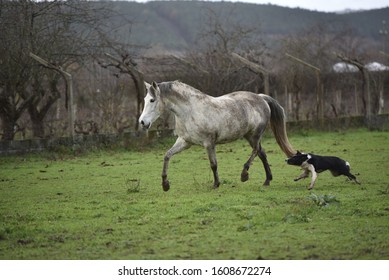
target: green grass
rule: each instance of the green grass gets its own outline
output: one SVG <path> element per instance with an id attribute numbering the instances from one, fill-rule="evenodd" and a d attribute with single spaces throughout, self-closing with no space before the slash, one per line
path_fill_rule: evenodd
<path id="1" fill-rule="evenodd" d="M 308 192 L 309 179 L 293 182 L 301 172 L 298 167 L 285 165 L 285 157 L 269 134 L 263 141 L 273 173 L 274 178 L 269 187 L 261 186 L 265 178 L 261 162 L 257 158 L 250 170 L 250 180 L 244 183 L 240 182 L 240 172 L 250 153 L 249 145 L 244 140 L 216 147 L 221 183 L 220 189 L 212 190 L 213 177 L 205 151 L 200 147 L 193 147 L 172 158 L 169 171 L 171 191 L 162 192 L 160 176 L 164 152 L 175 139 L 170 139 L 142 152 L 131 150 L 96 151 L 77 155 L 69 153 L 50 153 L 0 158 L 0 259 L 389 259 L 389 132 L 353 131 L 341 133 L 323 133 L 306 131 L 289 136 L 294 147 L 303 151 L 326 155 L 336 155 L 350 162 L 352 173 L 356 174 L 362 185 L 357 185 L 343 177 L 332 177 L 329 172 L 320 174 L 313 190 Z"/>

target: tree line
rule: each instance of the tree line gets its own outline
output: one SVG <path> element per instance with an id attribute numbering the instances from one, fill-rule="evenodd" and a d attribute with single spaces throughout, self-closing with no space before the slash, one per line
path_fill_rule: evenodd
<path id="1" fill-rule="evenodd" d="M 143 81 L 181 80 L 210 95 L 217 96 L 236 90 L 248 90 L 256 92 L 267 92 L 281 101 L 291 119 L 316 119 L 319 92 L 323 103 L 323 117 L 337 117 L 342 115 L 367 114 L 367 107 L 374 114 L 385 111 L 384 102 L 387 97 L 388 71 L 368 73 L 363 65 L 371 61 L 388 62 L 384 44 L 358 36 L 353 29 L 346 27 L 335 29 L 319 24 L 307 27 L 297 33 L 283 36 L 276 40 L 277 44 L 268 45 L 259 26 L 243 24 L 212 9 L 204 9 L 202 24 L 196 35 L 195 44 L 183 51 L 168 51 L 130 41 L 127 36 L 122 36 L 123 26 L 131 26 L 131 19 L 118 12 L 110 2 L 68 1 L 39 1 L 24 0 L 4 1 L 0 3 L 0 98 L 1 139 L 6 140 L 23 137 L 35 138 L 66 136 L 70 124 L 67 117 L 69 106 L 68 86 L 62 72 L 54 69 L 62 69 L 73 74 L 74 100 L 75 122 L 71 128 L 80 134 L 115 133 L 136 129 L 144 92 Z M 334 73 L 331 65 L 340 61 L 362 65 L 358 73 Z M 44 66 L 31 58 L 31 53 L 48 60 L 53 67 Z M 314 71 L 305 65 L 287 57 L 286 52 L 320 70 Z"/>

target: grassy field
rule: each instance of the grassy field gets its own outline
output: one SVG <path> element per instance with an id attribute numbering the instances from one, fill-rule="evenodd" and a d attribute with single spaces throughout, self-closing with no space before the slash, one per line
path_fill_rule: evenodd
<path id="1" fill-rule="evenodd" d="M 326 155 L 336 155 L 350 162 L 352 173 L 356 174 L 362 185 L 357 185 L 343 177 L 332 177 L 329 172 L 320 174 L 313 191 L 306 190 L 310 180 L 293 181 L 301 172 L 298 167 L 286 165 L 282 153 L 269 133 L 263 141 L 273 173 L 274 179 L 269 187 L 261 186 L 265 178 L 261 162 L 257 158 L 250 170 L 250 181 L 240 183 L 240 172 L 250 153 L 248 145 L 244 140 L 216 147 L 222 185 L 218 190 L 212 190 L 213 177 L 205 151 L 200 147 L 193 147 L 172 158 L 169 173 L 171 188 L 169 192 L 162 192 L 160 176 L 164 152 L 175 139 L 170 139 L 141 151 L 117 149 L 82 153 L 47 152 L 41 155 L 26 155 L 0 158 L 0 259 L 389 259 L 389 132 L 353 131 L 328 133 L 304 131 L 290 135 L 290 141 L 296 149 Z"/>

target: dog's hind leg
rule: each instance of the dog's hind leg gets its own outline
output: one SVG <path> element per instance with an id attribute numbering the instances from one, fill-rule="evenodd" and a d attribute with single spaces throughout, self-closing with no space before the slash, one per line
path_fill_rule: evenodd
<path id="1" fill-rule="evenodd" d="M 360 185 L 361 184 L 358 180 L 353 174 L 349 173 L 345 175 L 351 180 Z"/>
<path id="2" fill-rule="evenodd" d="M 349 162 L 344 163 L 346 164 L 346 171 L 342 173 L 342 174 L 346 176 L 351 180 L 352 180 L 358 184 L 360 185 L 361 184 L 354 175 L 350 173 L 350 166 Z"/>

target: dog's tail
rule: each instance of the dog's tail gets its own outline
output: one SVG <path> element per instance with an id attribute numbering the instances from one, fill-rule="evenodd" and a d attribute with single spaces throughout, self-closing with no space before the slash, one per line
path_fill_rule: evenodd
<path id="1" fill-rule="evenodd" d="M 270 125 L 276 140 L 281 149 L 286 155 L 286 156 L 291 157 L 297 153 L 289 142 L 286 130 L 286 126 L 285 119 L 286 119 L 283 107 L 273 98 L 267 95 L 261 95 L 268 104 L 271 110 L 271 116 Z"/>

